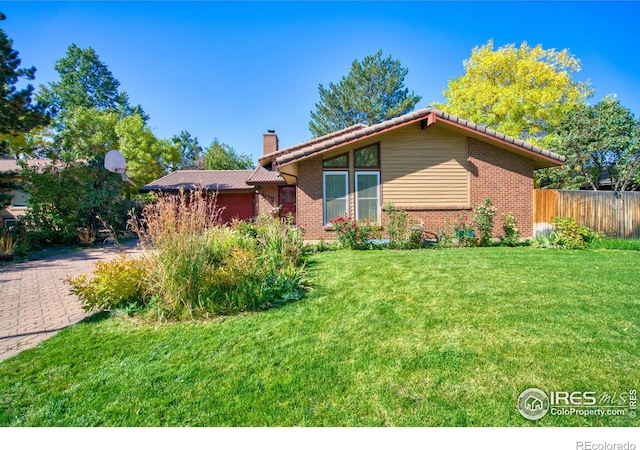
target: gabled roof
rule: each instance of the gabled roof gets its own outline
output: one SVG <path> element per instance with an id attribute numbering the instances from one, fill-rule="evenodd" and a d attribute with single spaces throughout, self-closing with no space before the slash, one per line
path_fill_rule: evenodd
<path id="1" fill-rule="evenodd" d="M 199 188 L 214 191 L 241 192 L 253 192 L 255 188 L 247 183 L 247 180 L 254 171 L 252 170 L 178 170 L 142 187 L 139 192 L 153 192 L 157 191 L 168 192 L 175 192 L 182 188 L 187 190 Z"/>
<path id="2" fill-rule="evenodd" d="M 257 169 L 256 168 L 246 181 L 247 184 L 252 185 L 286 185 L 288 184 L 285 180 L 277 171 L 266 168 L 259 165 Z"/>
<path id="3" fill-rule="evenodd" d="M 22 168 L 19 164 L 17 160 L 13 158 L 1 157 L 0 160 L 0 173 L 17 173 L 21 172 Z M 25 161 L 29 167 L 43 167 L 51 163 L 51 159 L 31 159 Z"/>
<path id="4" fill-rule="evenodd" d="M 436 124 L 453 129 L 460 133 L 468 135 L 521 155 L 534 161 L 534 168 L 550 167 L 562 165 L 565 161 L 565 157 L 496 131 L 469 121 L 433 108 L 429 107 L 424 109 L 418 110 L 393 119 L 369 126 L 356 125 L 316 139 L 263 156 L 259 161 L 262 165 L 275 161 L 277 167 L 302 160 L 330 150 L 416 122 L 420 122 L 423 129 Z"/>

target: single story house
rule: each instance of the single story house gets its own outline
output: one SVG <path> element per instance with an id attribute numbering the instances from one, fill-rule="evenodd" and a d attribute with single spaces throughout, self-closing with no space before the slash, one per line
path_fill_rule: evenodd
<path id="1" fill-rule="evenodd" d="M 340 216 L 371 220 L 384 226 L 386 217 L 381 208 L 388 202 L 422 220 L 427 231 L 443 230 L 446 222 L 452 224 L 461 213 L 470 212 L 472 205 L 481 203 L 484 198 L 490 198 L 500 213 L 512 212 L 517 219 L 522 236 L 531 236 L 533 232 L 533 173 L 535 169 L 561 166 L 565 157 L 433 108 L 425 108 L 373 125 L 357 125 L 280 150 L 276 133 L 270 130 L 263 138 L 263 152 L 257 169 L 245 171 L 177 171 L 143 187 L 141 192 L 168 191 L 199 186 L 218 192 L 218 204 L 227 208 L 223 218 L 249 218 L 269 209 L 280 207 L 280 214 L 293 213 L 296 223 L 306 228 L 306 239 L 333 239 L 330 221 Z M 496 220 L 494 234 L 501 234 L 501 220 Z"/>
<path id="2" fill-rule="evenodd" d="M 2 193 L 10 195 L 11 198 L 9 204 L 0 209 L 0 227 L 7 228 L 13 224 L 29 210 L 29 194 L 20 188 L 22 181 L 21 173 L 22 169 L 15 158 L 2 157 L 0 160 L 0 184 L 8 189 Z M 33 159 L 25 161 L 29 167 L 44 167 L 52 162 L 48 159 Z"/>

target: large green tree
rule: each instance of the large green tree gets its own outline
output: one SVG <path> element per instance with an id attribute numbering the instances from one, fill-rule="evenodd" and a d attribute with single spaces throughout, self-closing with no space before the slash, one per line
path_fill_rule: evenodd
<path id="1" fill-rule="evenodd" d="M 52 116 L 63 116 L 73 111 L 77 108 L 94 108 L 100 111 L 116 111 L 122 116 L 138 114 L 146 120 L 148 119 L 140 105 L 131 107 L 127 93 L 119 90 L 120 83 L 114 76 L 105 63 L 100 60 L 99 56 L 94 49 L 90 47 L 83 49 L 72 43 L 68 48 L 64 57 L 57 61 L 54 67 L 59 75 L 59 81 L 51 82 L 46 86 L 41 85 L 36 99 L 46 107 Z"/>
<path id="2" fill-rule="evenodd" d="M 191 169 L 204 169 L 204 162 L 200 157 L 203 151 L 198 141 L 197 137 L 192 137 L 188 131 L 184 130 L 172 138 L 172 142 L 177 146 L 182 159 L 177 168 L 182 170 Z"/>
<path id="3" fill-rule="evenodd" d="M 18 51 L 13 49 L 13 41 L 9 38 L 4 30 L 0 28 L 0 155 L 10 154 L 11 141 L 20 140 L 21 135 L 35 128 L 48 124 L 48 118 L 44 113 L 43 108 L 36 104 L 32 103 L 32 98 L 34 89 L 32 85 L 28 84 L 21 89 L 17 89 L 20 80 L 34 80 L 36 71 L 35 67 L 21 68 L 21 60 Z M 5 15 L 0 12 L 0 20 L 5 20 Z"/>
<path id="4" fill-rule="evenodd" d="M 606 97 L 595 105 L 581 105 L 567 113 L 559 128 L 559 138 L 553 149 L 567 157 L 567 162 L 561 170 L 545 171 L 540 184 L 555 188 L 572 188 L 587 187 L 594 190 L 609 189 L 616 191 L 629 190 L 640 181 L 640 124 L 635 118 L 633 113 L 613 97 Z"/>
<path id="5" fill-rule="evenodd" d="M 211 170 L 235 170 L 252 169 L 253 165 L 250 156 L 242 154 L 238 154 L 233 147 L 225 143 L 221 143 L 218 139 L 214 139 L 208 147 L 207 147 L 205 155 L 203 157 L 206 169 Z"/>
<path id="6" fill-rule="evenodd" d="M 327 89 L 320 83 L 319 88 L 320 100 L 316 105 L 316 110 L 311 112 L 311 120 L 308 127 L 315 138 L 359 123 L 372 124 L 402 115 L 413 110 L 421 98 L 408 90 L 404 85 L 404 79 L 409 70 L 401 66 L 401 62 L 390 57 L 382 58 L 382 49 L 374 55 L 366 56 L 362 61 L 354 60 L 347 76 L 342 77 L 338 84 L 330 83 Z"/>
<path id="7" fill-rule="evenodd" d="M 580 69 L 580 61 L 566 50 L 543 49 L 541 45 L 530 47 L 525 41 L 517 48 L 513 43 L 495 49 L 491 39 L 487 44 L 473 49 L 471 57 L 464 61 L 465 74 L 450 80 L 444 92 L 446 103 L 436 106 L 448 112 L 487 126 L 511 136 L 527 140 L 542 146 L 549 146 L 557 136 L 557 129 L 566 113 L 580 105 L 592 94 L 588 83 L 575 81 L 574 76 Z"/>

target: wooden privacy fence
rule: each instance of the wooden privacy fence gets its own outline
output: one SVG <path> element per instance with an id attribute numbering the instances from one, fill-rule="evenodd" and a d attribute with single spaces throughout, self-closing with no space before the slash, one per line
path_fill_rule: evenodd
<path id="1" fill-rule="evenodd" d="M 534 190 L 534 235 L 550 229 L 553 217 L 572 217 L 581 224 L 612 237 L 632 239 L 640 239 L 640 192 L 585 191 L 547 190 Z"/>

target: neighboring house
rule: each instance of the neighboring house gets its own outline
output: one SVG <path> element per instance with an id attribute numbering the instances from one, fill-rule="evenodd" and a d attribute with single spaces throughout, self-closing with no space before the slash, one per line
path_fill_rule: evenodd
<path id="1" fill-rule="evenodd" d="M 0 160 L 0 186 L 8 186 L 8 190 L 4 194 L 10 195 L 10 201 L 8 205 L 0 209 L 0 228 L 7 228 L 17 221 L 19 217 L 25 214 L 29 207 L 29 194 L 20 188 L 22 180 L 21 172 L 22 168 L 15 159 L 2 157 Z M 47 159 L 34 159 L 26 161 L 29 167 L 43 167 L 49 164 L 51 161 Z"/>
<path id="2" fill-rule="evenodd" d="M 382 208 L 386 201 L 422 220 L 427 231 L 443 230 L 447 222 L 451 225 L 461 213 L 470 212 L 472 205 L 481 203 L 484 198 L 489 197 L 500 213 L 513 212 L 523 236 L 531 236 L 533 225 L 533 169 L 563 165 L 564 157 L 495 131 L 432 108 L 426 108 L 372 126 L 356 125 L 282 150 L 278 150 L 278 136 L 273 132 L 264 134 L 264 155 L 258 159 L 259 167 L 253 171 L 178 171 L 142 188 L 143 192 L 169 190 L 198 185 L 219 192 L 218 204 L 237 212 L 238 218 L 248 218 L 274 207 L 281 207 L 281 214 L 292 213 L 297 223 L 306 228 L 306 239 L 333 239 L 330 221 L 340 216 L 371 220 L 385 226 L 386 218 Z M 500 234 L 502 220 L 495 220 L 494 233 Z"/>

